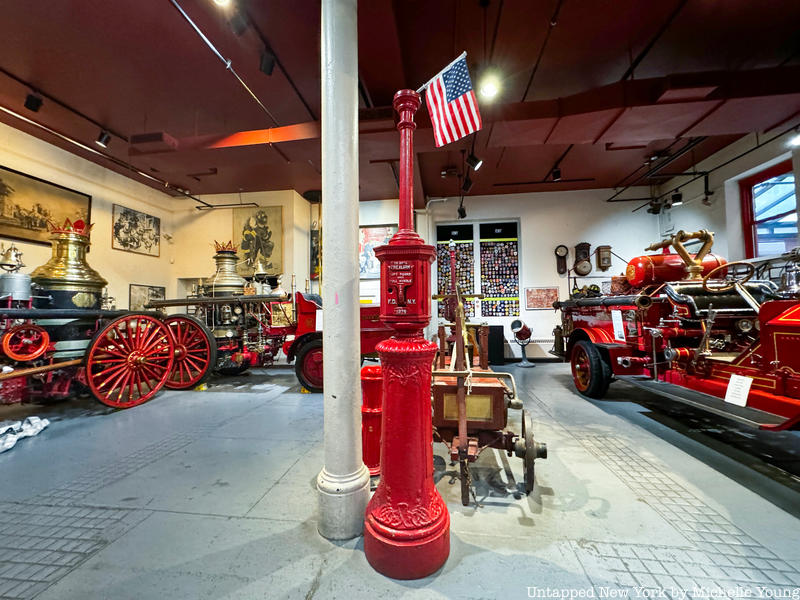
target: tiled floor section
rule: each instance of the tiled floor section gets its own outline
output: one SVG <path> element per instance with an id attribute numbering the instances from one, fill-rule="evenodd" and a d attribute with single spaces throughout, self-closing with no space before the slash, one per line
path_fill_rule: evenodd
<path id="1" fill-rule="evenodd" d="M 88 558 L 149 516 L 151 511 L 90 505 L 86 500 L 86 496 L 122 480 L 148 466 L 208 436 L 221 424 L 205 425 L 161 439 L 117 460 L 84 472 L 67 483 L 32 497 L 23 502 L 0 502 L 0 600 L 31 599 L 60 579 Z M 278 395 L 288 387 L 269 384 L 261 386 L 260 393 L 268 398 Z"/>
<path id="2" fill-rule="evenodd" d="M 483 452 L 472 474 L 481 508 L 460 506 L 458 482 L 441 444 L 435 445 L 435 478 L 451 512 L 451 554 L 445 566 L 433 576 L 413 582 L 392 581 L 374 572 L 365 561 L 361 539 L 334 544 L 317 535 L 314 481 L 322 463 L 320 395 L 298 394 L 291 373 L 263 372 L 204 393 L 168 393 L 135 410 L 110 413 L 93 411 L 90 405 L 55 420 L 50 429 L 0 458 L 0 576 L 0 598 L 55 600 L 77 599 L 222 598 L 446 598 L 473 599 L 538 597 L 559 598 L 571 590 L 600 596 L 606 588 L 637 598 L 699 597 L 716 587 L 764 587 L 774 593 L 799 589 L 800 544 L 790 542 L 790 531 L 800 531 L 800 521 L 751 491 L 772 485 L 756 472 L 749 481 L 736 481 L 709 467 L 711 450 L 676 440 L 674 432 L 645 420 L 631 390 L 611 388 L 620 402 L 589 402 L 572 393 L 566 366 L 550 364 L 515 373 L 527 409 L 534 415 L 537 438 L 548 443 L 550 458 L 537 463 L 537 487 L 528 498 L 521 494 L 522 462 L 498 452 Z M 508 427 L 519 430 L 519 412 L 512 412 Z"/>
<path id="3" fill-rule="evenodd" d="M 586 545 L 585 551 L 592 554 L 598 572 L 613 573 L 615 583 L 646 588 L 652 591 L 669 590 L 672 597 L 681 597 L 677 590 L 727 589 L 750 589 L 754 597 L 759 597 L 759 590 L 768 589 L 779 595 L 790 595 L 800 584 L 800 572 L 673 479 L 656 465 L 637 454 L 628 444 L 613 436 L 590 436 L 578 439 L 608 468 L 687 539 L 687 547 L 671 547 L 599 543 Z"/>
<path id="4" fill-rule="evenodd" d="M 192 443 L 203 435 L 207 435 L 211 428 L 207 426 L 188 433 L 180 433 L 150 445 L 125 457 L 124 460 L 103 466 L 90 471 L 64 485 L 34 497 L 30 502 L 54 504 L 77 502 L 90 493 L 122 479 L 148 465 Z"/>
<path id="5" fill-rule="evenodd" d="M 97 551 L 138 523 L 145 515 L 122 509 L 67 506 L 61 502 L 57 505 L 37 505 L 32 502 L 24 504 L 0 504 L 0 587 L 0 599 L 18 599 L 31 598 L 65 575 Z"/>

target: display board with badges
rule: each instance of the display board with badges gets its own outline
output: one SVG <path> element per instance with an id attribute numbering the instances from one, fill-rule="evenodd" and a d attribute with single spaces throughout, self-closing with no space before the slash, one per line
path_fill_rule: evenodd
<path id="1" fill-rule="evenodd" d="M 481 300 L 465 302 L 466 315 L 472 317 L 515 317 L 520 315 L 519 264 L 519 224 L 515 222 L 437 225 L 437 268 L 438 294 L 448 294 L 450 278 L 450 265 L 449 242 L 453 241 L 456 245 L 457 279 L 460 291 L 464 294 L 480 293 L 484 296 Z M 444 317 L 443 303 L 439 303 L 439 317 Z"/>
<path id="2" fill-rule="evenodd" d="M 481 292 L 484 297 L 481 304 L 481 316 L 520 316 L 519 293 L 519 263 L 518 224 L 514 222 L 480 224 L 480 268 Z"/>
<path id="3" fill-rule="evenodd" d="M 451 225 L 437 226 L 437 284 L 438 294 L 449 294 L 450 274 L 450 260 L 449 241 L 453 241 L 456 247 L 457 283 L 461 292 L 465 294 L 474 293 L 475 281 L 474 235 L 472 224 Z M 475 301 L 464 301 L 465 312 L 467 316 L 475 316 L 476 312 Z M 444 318 L 444 304 L 439 302 L 438 313 L 439 317 Z"/>

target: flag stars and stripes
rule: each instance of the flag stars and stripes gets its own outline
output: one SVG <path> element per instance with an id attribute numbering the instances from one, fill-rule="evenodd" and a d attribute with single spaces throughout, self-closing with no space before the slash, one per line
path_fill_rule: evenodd
<path id="1" fill-rule="evenodd" d="M 462 56 L 433 79 L 427 89 L 426 100 L 434 130 L 435 145 L 439 147 L 453 142 L 481 129 L 482 125 L 480 114 L 466 63 L 466 58 Z"/>

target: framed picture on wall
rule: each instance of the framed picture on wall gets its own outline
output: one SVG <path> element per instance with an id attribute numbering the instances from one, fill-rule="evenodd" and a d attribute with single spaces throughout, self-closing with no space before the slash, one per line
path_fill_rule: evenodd
<path id="1" fill-rule="evenodd" d="M 145 306 L 152 300 L 161 300 L 165 299 L 165 287 L 159 286 L 153 286 L 138 284 L 129 284 L 129 311 L 138 311 L 145 310 Z"/>
<path id="2" fill-rule="evenodd" d="M 278 275 L 283 274 L 283 233 L 282 206 L 259 206 L 253 207 L 237 208 L 233 210 L 233 241 L 238 247 L 240 262 L 237 266 L 237 271 L 241 277 L 251 277 L 255 271 L 256 265 L 261 262 L 260 272 L 264 272 L 268 275 Z"/>
<path id="3" fill-rule="evenodd" d="M 0 166 L 0 236 L 38 244 L 50 245 L 47 222 L 62 225 L 67 218 L 71 221 L 82 220 L 89 224 L 91 215 L 91 196 L 5 167 Z"/>
<path id="4" fill-rule="evenodd" d="M 380 264 L 374 252 L 374 248 L 388 243 L 392 236 L 398 231 L 398 225 L 371 225 L 359 227 L 359 275 L 361 279 L 376 279 L 380 278 Z"/>
<path id="5" fill-rule="evenodd" d="M 321 272 L 321 232 L 317 225 L 316 221 L 312 224 L 312 228 L 310 231 L 310 280 L 319 280 Z"/>
<path id="6" fill-rule="evenodd" d="M 558 301 L 559 295 L 559 287 L 529 287 L 525 289 L 525 298 L 526 310 L 552 310 L 554 302 Z"/>
<path id="7" fill-rule="evenodd" d="M 112 248 L 124 251 L 156 257 L 160 257 L 160 218 L 129 208 L 120 205 L 114 204 L 112 208 Z"/>

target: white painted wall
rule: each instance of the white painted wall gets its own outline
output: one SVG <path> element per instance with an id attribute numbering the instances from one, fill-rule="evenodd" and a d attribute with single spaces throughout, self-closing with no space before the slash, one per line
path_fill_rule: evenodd
<path id="1" fill-rule="evenodd" d="M 359 225 L 397 225 L 399 217 L 399 199 L 386 199 L 381 200 L 362 202 L 359 205 Z"/>
<path id="2" fill-rule="evenodd" d="M 397 225 L 399 218 L 399 199 L 387 199 L 359 203 L 359 226 L 374 225 Z M 361 279 L 359 288 L 361 300 L 371 299 L 376 303 L 380 303 L 380 280 L 376 279 Z"/>
<path id="3" fill-rule="evenodd" d="M 199 211 L 194 206 L 174 212 L 175 231 L 173 245 L 177 250 L 173 273 L 173 278 L 197 278 L 208 277 L 214 273 L 215 266 L 212 258 L 214 254 L 214 241 L 226 242 L 233 239 L 233 210 L 229 208 Z M 308 202 L 293 190 L 237 194 L 221 194 L 202 196 L 203 200 L 212 204 L 243 203 L 254 202 L 262 206 L 281 206 L 283 226 L 283 286 L 288 292 L 292 274 L 296 275 L 298 288 L 304 291 L 309 272 L 311 209 Z"/>
<path id="4" fill-rule="evenodd" d="M 729 228 L 725 197 L 724 186 L 721 186 L 711 198 L 711 205 L 707 206 L 702 203 L 702 196 L 683 205 L 662 212 L 659 216 L 659 231 L 662 238 L 670 236 L 680 230 L 691 231 L 706 229 L 714 232 L 715 238 L 712 252 L 727 257 L 729 253 L 727 234 Z M 740 217 L 738 206 L 735 216 Z M 738 199 L 738 187 L 736 193 Z"/>
<path id="5" fill-rule="evenodd" d="M 539 287 L 556 286 L 560 288 L 560 299 L 568 298 L 567 278 L 557 274 L 553 251 L 558 244 L 565 244 L 570 248 L 569 267 L 573 261 L 573 247 L 579 242 L 589 242 L 593 250 L 597 245 L 608 244 L 617 255 L 630 259 L 643 253 L 643 248 L 659 239 L 658 219 L 644 210 L 632 212 L 636 203 L 608 203 L 604 200 L 614 193 L 608 189 L 583 191 L 517 194 L 504 196 L 466 197 L 464 203 L 468 217 L 461 223 L 496 221 L 518 221 L 520 225 L 520 295 L 525 287 Z M 423 229 L 419 222 L 427 220 L 427 242 L 435 243 L 435 225 L 456 222 L 457 198 L 443 202 L 430 202 L 427 216 L 418 212 L 418 228 Z M 550 338 L 555 325 L 560 322 L 560 314 L 552 310 L 525 311 L 523 297 L 520 318 L 531 327 L 534 338 Z M 626 262 L 614 257 L 611 269 L 603 273 L 594 268 L 592 275 L 601 275 L 606 279 L 624 272 Z M 486 323 L 503 325 L 506 339 L 511 340 L 510 324 L 514 317 L 484 317 Z M 527 351 L 529 357 L 546 357 L 551 345 L 531 343 Z M 514 356 L 520 357 L 520 347 L 512 343 L 509 347 Z M 630 190 L 633 196 L 645 195 L 643 190 Z M 588 284 L 602 281 L 587 279 L 582 282 Z M 434 305 L 433 315 L 438 314 Z"/>
<path id="6" fill-rule="evenodd" d="M 300 195 L 293 191 L 292 226 L 292 240 L 291 255 L 284 258 L 285 263 L 291 263 L 291 271 L 286 271 L 284 290 L 290 291 L 292 273 L 296 279 L 296 289 L 302 291 L 306 290 L 306 283 L 310 284 L 310 233 L 312 218 L 311 204 Z M 287 246 L 287 251 L 291 247 Z"/>
<path id="7" fill-rule="evenodd" d="M 660 229 L 664 233 L 680 230 L 693 231 L 705 228 L 716 232 L 714 251 L 732 261 L 744 258 L 744 237 L 742 229 L 740 199 L 738 181 L 772 165 L 790 158 L 791 152 L 787 142 L 795 133 L 789 132 L 758 148 L 770 135 L 748 135 L 697 164 L 696 171 L 711 171 L 709 178 L 709 187 L 714 193 L 711 197 L 711 206 L 704 206 L 701 200 L 705 197 L 703 179 L 681 187 L 684 204 L 663 212 L 660 218 Z M 658 193 L 665 193 L 686 182 L 686 178 L 675 178 L 664 182 Z M 738 156 L 748 151 L 744 156 Z"/>
<path id="8" fill-rule="evenodd" d="M 162 238 L 160 258 L 111 249 L 111 226 L 112 204 L 118 204 L 156 216 L 161 219 L 162 233 L 172 234 L 174 230 L 172 213 L 166 208 L 186 204 L 185 200 L 173 198 L 7 125 L 0 123 L 0 164 L 7 167 L 92 196 L 91 220 L 94 225 L 91 235 L 91 247 L 87 262 L 108 281 L 109 294 L 115 297 L 119 308 L 128 308 L 129 283 L 167 287 L 167 295 L 176 292 L 171 260 L 178 258 L 177 248 Z M 26 267 L 22 272 L 28 272 L 50 260 L 51 246 L 13 241 L 23 251 Z M 9 241 L 0 237 L 7 245 Z"/>

